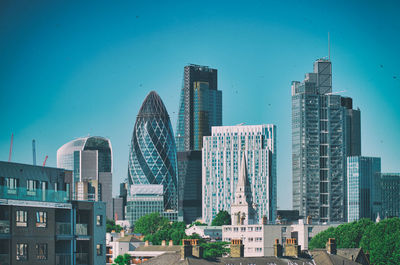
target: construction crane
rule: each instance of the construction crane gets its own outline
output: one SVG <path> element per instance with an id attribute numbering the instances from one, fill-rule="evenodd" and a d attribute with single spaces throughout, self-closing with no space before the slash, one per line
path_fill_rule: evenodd
<path id="1" fill-rule="evenodd" d="M 8 162 L 11 162 L 12 153 L 13 141 L 13 134 L 12 132 L 11 139 L 10 148 L 9 153 L 9 157 Z"/>
<path id="2" fill-rule="evenodd" d="M 33 165 L 36 165 L 36 150 L 35 141 L 33 138 L 32 142 L 32 146 L 33 158 Z"/>
<path id="3" fill-rule="evenodd" d="M 43 163 L 43 167 L 44 167 L 48 158 L 48 156 L 47 154 Z"/>

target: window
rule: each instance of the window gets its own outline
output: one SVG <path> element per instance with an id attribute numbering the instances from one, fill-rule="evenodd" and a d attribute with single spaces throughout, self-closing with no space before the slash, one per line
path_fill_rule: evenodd
<path id="1" fill-rule="evenodd" d="M 27 185 L 26 187 L 27 195 L 35 196 L 36 195 L 37 185 L 37 181 L 33 180 L 27 180 Z"/>
<path id="2" fill-rule="evenodd" d="M 47 225 L 47 212 L 39 211 L 40 212 L 36 212 L 36 227 L 46 227 Z"/>
<path id="3" fill-rule="evenodd" d="M 102 254 L 102 245 L 101 244 L 97 244 L 96 247 L 97 256 L 101 256 Z"/>
<path id="4" fill-rule="evenodd" d="M 286 227 L 282 227 L 281 230 L 281 232 L 286 232 Z"/>
<path id="5" fill-rule="evenodd" d="M 21 243 L 17 243 L 16 246 L 16 260 L 19 261 L 24 261 L 28 260 L 28 244 Z"/>
<path id="6" fill-rule="evenodd" d="M 18 179 L 14 178 L 6 178 L 7 193 L 10 194 L 16 194 L 17 192 L 18 183 Z"/>
<path id="7" fill-rule="evenodd" d="M 27 211 L 17 210 L 16 213 L 16 226 L 19 227 L 27 227 Z"/>
<path id="8" fill-rule="evenodd" d="M 36 245 L 36 258 L 39 260 L 47 260 L 48 255 L 48 251 L 47 244 L 45 243 L 39 243 L 37 244 Z"/>
<path id="9" fill-rule="evenodd" d="M 97 215 L 96 222 L 97 226 L 102 226 L 102 215 Z"/>

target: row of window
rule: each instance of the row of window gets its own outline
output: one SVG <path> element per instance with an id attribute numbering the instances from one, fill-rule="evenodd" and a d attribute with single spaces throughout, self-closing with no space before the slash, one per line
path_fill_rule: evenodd
<path id="1" fill-rule="evenodd" d="M 16 226 L 21 227 L 27 227 L 28 225 L 28 221 L 27 223 L 28 217 L 27 211 L 21 210 L 17 210 L 16 213 Z M 37 211 L 36 214 L 36 227 L 47 227 L 47 212 L 43 211 Z"/>
<path id="2" fill-rule="evenodd" d="M 27 261 L 28 259 L 28 244 L 24 243 L 17 243 L 16 246 L 16 260 L 19 261 Z M 36 259 L 39 260 L 47 260 L 48 256 L 48 244 L 46 243 L 38 243 L 35 245 L 36 253 Z"/>
<path id="3" fill-rule="evenodd" d="M 258 227 L 247 227 L 247 231 L 255 231 L 259 232 L 257 231 L 262 231 L 262 227 L 260 226 L 256 226 Z M 230 227 L 225 227 L 224 230 L 225 232 L 230 231 L 232 231 L 232 228 Z M 243 232 L 246 232 L 246 227 L 240 227 L 240 231 Z M 236 232 L 238 232 L 239 231 L 239 227 L 233 227 L 233 231 Z"/>

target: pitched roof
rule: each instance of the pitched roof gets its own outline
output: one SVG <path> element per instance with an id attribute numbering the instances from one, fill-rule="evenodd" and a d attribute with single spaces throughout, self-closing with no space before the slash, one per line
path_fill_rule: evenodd
<path id="1" fill-rule="evenodd" d="M 126 236 L 125 236 L 116 240 L 119 242 L 144 242 L 136 238 L 132 235 L 128 235 Z"/>
<path id="2" fill-rule="evenodd" d="M 162 251 L 175 252 L 179 252 L 180 254 L 181 246 L 177 245 L 169 246 L 154 245 L 150 245 L 148 246 L 140 246 L 134 250 L 137 251 Z"/>
<path id="3" fill-rule="evenodd" d="M 334 255 L 330 254 L 324 249 L 315 249 L 309 251 L 313 258 L 316 264 L 331 265 L 359 265 L 359 263 L 346 258 L 339 255 Z"/>
<path id="4" fill-rule="evenodd" d="M 343 248 L 341 249 L 337 249 L 337 255 L 344 257 L 350 260 L 356 260 L 358 256 L 359 256 L 362 251 L 362 249 L 360 248 Z"/>

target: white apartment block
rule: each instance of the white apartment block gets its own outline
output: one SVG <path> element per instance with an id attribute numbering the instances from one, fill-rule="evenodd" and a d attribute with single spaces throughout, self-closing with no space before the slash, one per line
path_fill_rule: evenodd
<path id="1" fill-rule="evenodd" d="M 266 125 L 256 125 L 218 126 L 212 127 L 212 135 L 203 137 L 202 160 L 202 181 L 203 185 L 202 194 L 202 216 L 203 222 L 210 224 L 220 210 L 225 210 L 230 212 L 231 206 L 233 204 L 238 180 L 242 156 L 246 155 L 247 175 L 255 210 L 255 223 L 258 223 L 265 215 L 270 222 L 275 221 L 277 208 L 276 167 L 276 126 L 271 124 Z"/>
<path id="2" fill-rule="evenodd" d="M 299 246 L 301 246 L 301 250 L 308 250 L 308 244 L 312 237 L 313 237 L 320 232 L 332 227 L 338 226 L 340 224 L 307 224 L 302 221 L 300 219 L 298 224 L 285 225 L 283 224 L 269 224 L 239 225 L 222 226 L 222 235 L 223 241 L 229 242 L 233 239 L 242 239 L 244 246 L 244 257 L 257 257 L 274 256 L 274 247 L 275 239 L 279 239 L 279 243 L 283 245 L 287 238 L 296 238 Z"/>

